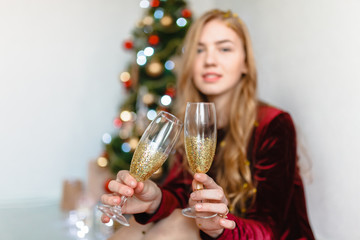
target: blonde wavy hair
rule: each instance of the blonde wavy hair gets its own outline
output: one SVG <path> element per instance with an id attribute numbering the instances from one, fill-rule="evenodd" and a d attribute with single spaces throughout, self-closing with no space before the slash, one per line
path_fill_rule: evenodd
<path id="1" fill-rule="evenodd" d="M 251 174 L 249 162 L 247 158 L 247 148 L 253 131 L 256 118 L 257 108 L 257 97 L 256 93 L 257 83 L 256 69 L 252 47 L 249 35 L 245 24 L 236 15 L 229 11 L 225 12 L 220 10 L 211 10 L 202 15 L 199 19 L 193 23 L 188 32 L 184 42 L 182 63 L 177 84 L 177 115 L 184 119 L 185 114 L 186 102 L 195 102 L 208 101 L 206 97 L 195 86 L 192 77 L 194 62 L 197 51 L 200 35 L 204 25 L 213 20 L 220 20 L 230 28 L 235 31 L 243 43 L 246 56 L 245 61 L 248 70 L 246 74 L 241 76 L 241 80 L 236 86 L 234 90 L 228 118 L 229 118 L 227 133 L 224 139 L 225 144 L 217 144 L 225 146 L 220 147 L 214 163 L 217 171 L 216 182 L 223 188 L 230 203 L 229 208 L 232 213 L 239 215 L 244 215 L 247 208 L 255 201 L 256 189 Z M 183 146 L 183 135 L 179 142 L 179 150 L 184 153 Z"/>

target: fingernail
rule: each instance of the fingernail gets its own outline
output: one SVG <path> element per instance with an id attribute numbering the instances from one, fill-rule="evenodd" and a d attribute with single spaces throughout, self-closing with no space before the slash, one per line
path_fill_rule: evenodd
<path id="1" fill-rule="evenodd" d="M 194 198 L 195 196 L 194 192 L 193 194 L 192 192 L 190 195 L 190 198 Z"/>
<path id="2" fill-rule="evenodd" d="M 131 193 L 130 189 L 129 191 L 128 189 L 126 192 L 127 195 L 130 195 Z"/>
<path id="3" fill-rule="evenodd" d="M 131 187 L 135 187 L 136 185 L 136 183 L 134 182 L 132 182 L 130 183 Z"/>
<path id="4" fill-rule="evenodd" d="M 195 207 L 197 208 L 195 209 L 201 209 L 202 207 L 202 205 L 201 204 L 197 204 Z"/>
<path id="5" fill-rule="evenodd" d="M 118 200 L 117 199 L 113 199 L 113 203 L 116 204 L 118 203 Z"/>

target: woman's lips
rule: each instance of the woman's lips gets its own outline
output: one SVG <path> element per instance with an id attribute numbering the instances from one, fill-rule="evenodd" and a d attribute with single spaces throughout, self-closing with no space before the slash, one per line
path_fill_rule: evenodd
<path id="1" fill-rule="evenodd" d="M 202 76 L 204 81 L 208 83 L 211 83 L 216 82 L 222 77 L 221 74 L 213 73 L 205 73 L 207 74 L 203 74 L 203 76 Z"/>

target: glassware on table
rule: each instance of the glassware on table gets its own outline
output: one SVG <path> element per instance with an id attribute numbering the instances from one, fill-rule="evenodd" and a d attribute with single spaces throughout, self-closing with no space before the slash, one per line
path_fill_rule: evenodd
<path id="1" fill-rule="evenodd" d="M 217 136 L 215 103 L 206 102 L 198 102 L 194 103 L 187 103 L 184 124 L 184 138 L 186 154 L 190 168 L 193 173 L 206 173 L 210 168 L 214 157 L 216 146 Z M 196 213 L 195 208 L 189 207 L 182 210 L 182 214 L 187 217 L 196 218 L 211 218 L 216 216 L 216 213 Z M 204 188 L 202 184 L 198 183 L 196 186 L 195 191 L 200 190 Z"/>
<path id="2" fill-rule="evenodd" d="M 144 181 L 151 177 L 151 175 L 161 167 L 170 153 L 177 140 L 183 125 L 181 121 L 173 115 L 167 112 L 161 111 L 156 117 L 148 126 L 143 134 L 133 155 L 130 167 L 130 174 L 138 181 Z M 129 226 L 127 219 L 123 216 L 121 208 L 125 203 L 128 197 L 124 196 L 121 196 L 120 204 L 116 206 L 104 205 L 105 204 L 98 205 L 98 209 L 114 220 L 125 226 Z"/>

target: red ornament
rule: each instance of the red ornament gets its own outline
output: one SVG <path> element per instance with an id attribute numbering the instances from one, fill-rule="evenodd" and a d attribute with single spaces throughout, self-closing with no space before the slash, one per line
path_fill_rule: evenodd
<path id="1" fill-rule="evenodd" d="M 167 88 L 165 92 L 165 95 L 167 95 L 173 98 L 174 97 L 176 92 L 175 88 L 171 87 L 172 88 Z"/>
<path id="2" fill-rule="evenodd" d="M 151 3 L 151 7 L 156 8 L 154 7 L 159 7 L 160 3 L 160 0 L 152 0 Z"/>
<path id="3" fill-rule="evenodd" d="M 107 159 L 108 159 L 108 154 L 105 150 L 101 156 Z"/>
<path id="4" fill-rule="evenodd" d="M 115 118 L 113 122 L 113 123 L 116 128 L 120 128 L 122 126 L 122 122 L 120 118 Z"/>
<path id="5" fill-rule="evenodd" d="M 157 35 L 151 35 L 148 39 L 149 44 L 152 45 L 157 45 L 158 44 L 160 39 L 159 38 Z"/>
<path id="6" fill-rule="evenodd" d="M 104 184 L 104 188 L 105 192 L 110 193 L 112 193 L 109 188 L 109 184 L 111 180 L 112 182 L 112 179 L 107 179 Z"/>
<path id="7" fill-rule="evenodd" d="M 183 11 L 181 12 L 183 17 L 186 18 L 190 18 L 192 16 L 192 12 L 188 9 L 184 8 L 186 9 L 181 10 Z"/>
<path id="8" fill-rule="evenodd" d="M 123 45 L 125 49 L 129 50 L 133 48 L 134 45 L 132 40 L 128 40 L 124 41 Z"/>
<path id="9" fill-rule="evenodd" d="M 128 81 L 124 82 L 123 83 L 126 89 L 127 89 L 131 88 L 132 84 L 132 82 L 130 78 Z"/>

